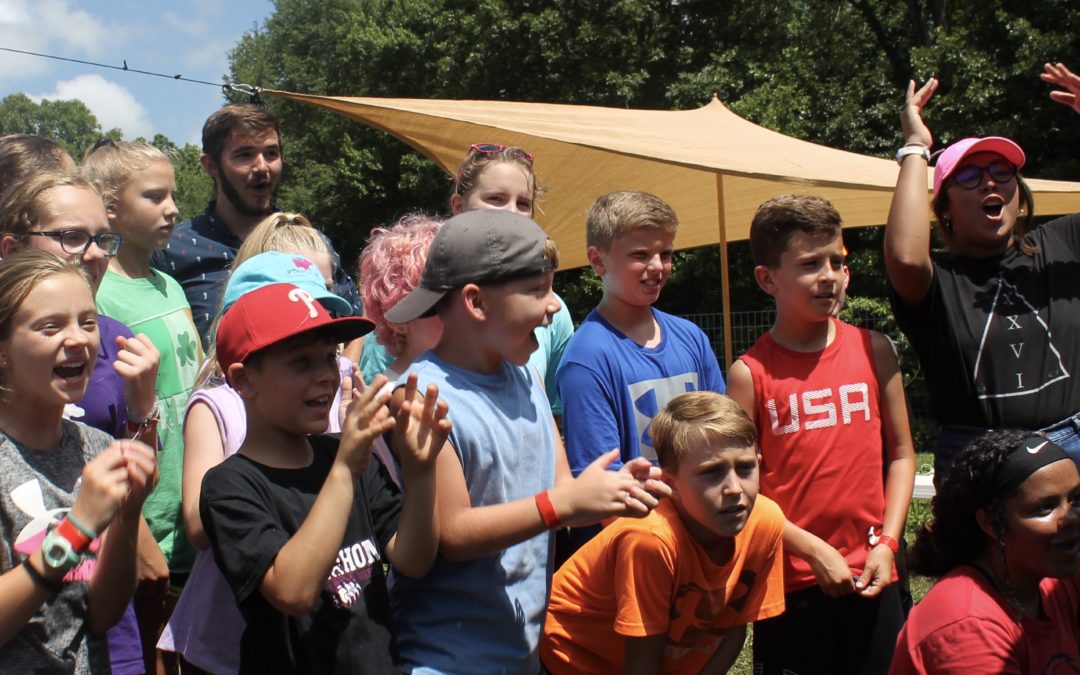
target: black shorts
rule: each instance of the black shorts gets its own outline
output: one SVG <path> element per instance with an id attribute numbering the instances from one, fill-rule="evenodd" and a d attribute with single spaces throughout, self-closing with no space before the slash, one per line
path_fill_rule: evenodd
<path id="1" fill-rule="evenodd" d="M 900 591 L 896 584 L 891 584 L 877 598 L 869 599 L 854 594 L 840 598 L 828 598 L 817 586 L 787 594 L 785 612 L 780 616 L 755 623 L 753 634 L 754 675 L 805 675 L 816 674 L 839 675 L 884 675 L 888 671 L 898 634 L 904 622 Z"/>

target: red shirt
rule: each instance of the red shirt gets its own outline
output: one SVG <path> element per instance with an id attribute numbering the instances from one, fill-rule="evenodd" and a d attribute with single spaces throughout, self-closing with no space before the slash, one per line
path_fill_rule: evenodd
<path id="1" fill-rule="evenodd" d="M 767 332 L 739 359 L 747 365 L 753 377 L 756 423 L 763 460 L 760 474 L 761 492 L 777 502 L 789 521 L 825 540 L 842 554 L 854 574 L 861 574 L 870 549 L 869 536 L 881 534 L 885 503 L 879 387 L 870 332 L 835 320 L 834 340 L 820 352 L 796 352 L 782 347 Z M 797 557 L 785 555 L 785 588 L 788 593 L 816 585 L 815 578 L 808 563 Z"/>
<path id="2" fill-rule="evenodd" d="M 1024 618 L 1017 622 L 1003 597 L 980 572 L 964 565 L 943 576 L 913 609 L 899 636 L 889 675 L 1002 673 L 1017 674 L 1071 674 L 1080 672 L 1080 652 L 1078 648 L 1080 616 L 1080 579 L 1044 579 L 1041 584 L 1043 617 L 1036 619 Z"/>

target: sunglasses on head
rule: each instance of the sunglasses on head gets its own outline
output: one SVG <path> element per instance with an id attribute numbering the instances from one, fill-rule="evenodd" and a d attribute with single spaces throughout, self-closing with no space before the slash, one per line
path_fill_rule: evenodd
<path id="1" fill-rule="evenodd" d="M 974 189 L 982 183 L 984 173 L 997 183 L 1004 183 L 1013 179 L 1017 173 L 1017 168 L 1010 161 L 1003 159 L 993 161 L 984 167 L 973 164 L 963 166 L 956 170 L 952 177 L 953 182 L 966 189 Z"/>
<path id="2" fill-rule="evenodd" d="M 470 145 L 467 156 L 474 154 L 495 154 L 501 152 L 510 148 L 510 155 L 520 157 L 530 163 L 534 160 L 533 155 L 517 147 L 502 144 L 480 143 Z"/>

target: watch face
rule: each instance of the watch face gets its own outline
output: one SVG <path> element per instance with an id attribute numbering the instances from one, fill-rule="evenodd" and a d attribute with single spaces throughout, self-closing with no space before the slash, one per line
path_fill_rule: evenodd
<path id="1" fill-rule="evenodd" d="M 50 567 L 57 568 L 62 566 L 66 560 L 70 547 L 66 548 L 58 542 L 55 542 L 51 545 L 41 550 L 45 561 Z"/>
<path id="2" fill-rule="evenodd" d="M 44 563 L 51 569 L 70 569 L 76 565 L 82 557 L 74 551 L 70 542 L 54 530 L 48 533 L 43 541 L 41 550 Z"/>

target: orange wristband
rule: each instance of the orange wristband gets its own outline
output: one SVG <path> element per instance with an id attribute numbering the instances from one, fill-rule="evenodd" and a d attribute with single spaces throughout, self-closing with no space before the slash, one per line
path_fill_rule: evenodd
<path id="1" fill-rule="evenodd" d="M 891 551 L 895 555 L 899 552 L 899 542 L 895 539 L 887 535 L 882 535 L 877 542 L 878 545 L 886 545 Z"/>
<path id="2" fill-rule="evenodd" d="M 559 527 L 560 520 L 550 499 L 548 491 L 543 491 L 535 495 L 535 502 L 543 521 L 547 528 L 552 529 Z"/>

